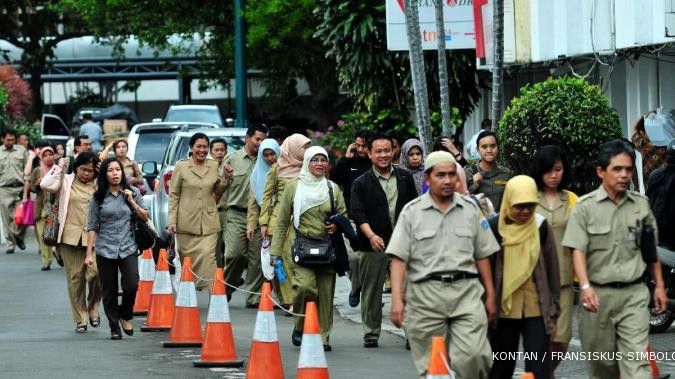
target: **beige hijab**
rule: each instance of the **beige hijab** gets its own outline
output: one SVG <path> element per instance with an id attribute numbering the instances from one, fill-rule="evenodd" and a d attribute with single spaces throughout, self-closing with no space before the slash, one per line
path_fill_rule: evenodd
<path id="1" fill-rule="evenodd" d="M 304 135 L 296 133 L 285 139 L 281 146 L 281 154 L 277 162 L 278 168 L 278 177 L 286 179 L 293 179 L 299 176 L 302 168 L 305 151 L 311 142 L 311 140 Z"/>

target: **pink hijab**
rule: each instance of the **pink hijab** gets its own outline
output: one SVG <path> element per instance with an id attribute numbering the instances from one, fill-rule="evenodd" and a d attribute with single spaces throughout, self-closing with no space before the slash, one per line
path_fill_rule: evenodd
<path id="1" fill-rule="evenodd" d="M 55 153 L 52 147 L 48 146 L 43 148 L 42 148 L 40 152 L 40 164 L 43 175 L 46 175 L 53 166 L 48 166 L 44 164 L 42 158 L 43 154 L 47 151 L 51 151 L 53 155 Z"/>
<path id="2" fill-rule="evenodd" d="M 303 164 L 303 160 L 306 149 L 306 145 L 312 141 L 304 135 L 296 133 L 285 139 L 281 146 L 281 154 L 277 162 L 278 166 L 278 177 L 286 179 L 293 179 L 299 177 Z"/>

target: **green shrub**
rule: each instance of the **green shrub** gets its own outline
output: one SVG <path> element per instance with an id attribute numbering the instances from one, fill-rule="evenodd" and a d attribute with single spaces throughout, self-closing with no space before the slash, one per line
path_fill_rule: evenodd
<path id="1" fill-rule="evenodd" d="M 608 100 L 597 87 L 577 78 L 562 77 L 548 80 L 521 88 L 519 97 L 513 99 L 499 123 L 498 133 L 501 143 L 501 156 L 504 163 L 516 173 L 528 174 L 536 151 L 542 146 L 551 144 L 558 145 L 563 149 L 569 160 L 573 183 L 571 189 L 579 194 L 590 192 L 598 186 L 599 180 L 594 172 L 598 148 L 601 144 L 610 140 L 623 137 L 619 119 L 616 113 L 608 104 Z"/>
<path id="2" fill-rule="evenodd" d="M 7 127 L 9 120 L 7 109 L 7 107 L 9 100 L 9 96 L 1 83 L 0 84 L 0 129 L 3 129 Z"/>

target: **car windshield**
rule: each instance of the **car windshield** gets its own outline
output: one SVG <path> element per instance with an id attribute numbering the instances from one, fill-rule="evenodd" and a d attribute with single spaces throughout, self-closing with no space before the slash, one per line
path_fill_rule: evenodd
<path id="1" fill-rule="evenodd" d="M 199 122 L 214 123 L 222 126 L 222 120 L 218 110 L 214 109 L 176 109 L 172 110 L 170 109 L 167 114 L 164 121 L 169 122 Z"/>
<path id="2" fill-rule="evenodd" d="M 189 145 L 190 136 L 186 136 L 177 141 L 177 146 L 173 155 L 174 156 L 169 157 L 168 165 L 174 165 L 178 160 L 187 159 L 190 150 Z M 222 136 L 219 138 L 224 138 L 228 145 L 228 155 L 242 148 L 245 141 L 244 137 L 236 136 Z M 210 137 L 210 139 L 216 138 L 218 137 Z"/>
<path id="3" fill-rule="evenodd" d="M 161 162 L 167 146 L 171 138 L 172 134 L 175 130 L 171 129 L 164 130 L 153 130 L 143 131 L 139 136 L 135 153 L 134 158 L 140 164 L 147 161 Z"/>

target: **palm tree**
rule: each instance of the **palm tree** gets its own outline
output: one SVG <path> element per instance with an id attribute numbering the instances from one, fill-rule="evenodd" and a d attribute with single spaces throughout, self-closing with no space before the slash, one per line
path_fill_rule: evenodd
<path id="1" fill-rule="evenodd" d="M 492 77 L 492 108 L 491 117 L 496 130 L 502 111 L 502 86 L 503 66 L 504 44 L 504 39 L 503 26 L 504 28 L 503 0 L 491 0 L 493 3 L 493 37 L 494 57 Z"/>
<path id="2" fill-rule="evenodd" d="M 444 8 L 444 0 L 434 0 L 435 8 L 436 24 L 438 39 L 437 39 L 440 92 L 440 103 L 442 119 L 442 136 L 450 138 L 454 133 L 454 125 L 451 125 L 451 121 L 448 80 L 445 39 L 444 16 L 443 12 Z"/>
<path id="3" fill-rule="evenodd" d="M 427 88 L 422 48 L 420 32 L 418 0 L 405 0 L 405 6 L 404 8 L 409 49 L 409 56 L 415 104 L 416 118 L 420 140 L 426 153 L 431 152 L 431 144 L 432 136 L 430 126 L 429 108 L 427 94 Z"/>

